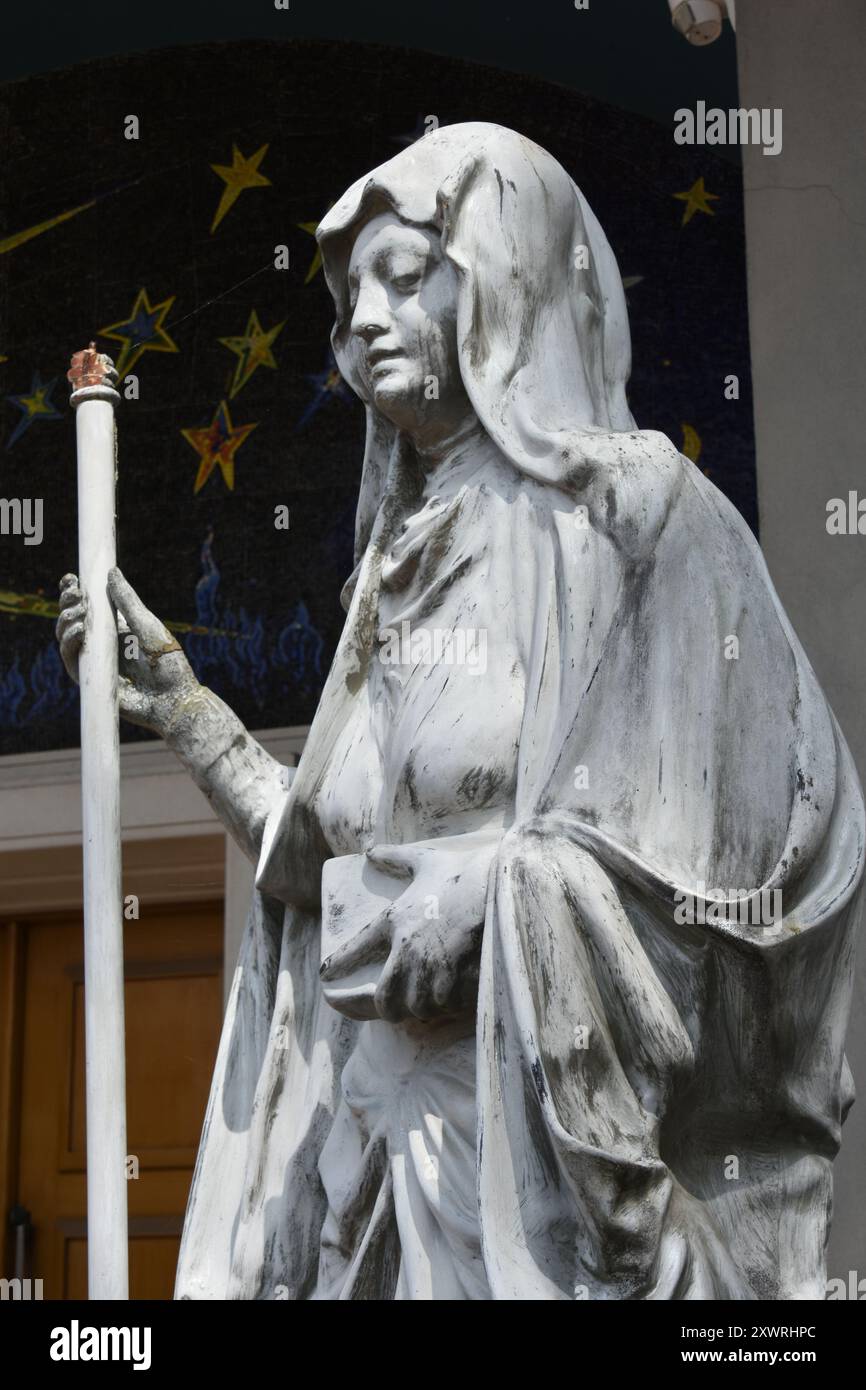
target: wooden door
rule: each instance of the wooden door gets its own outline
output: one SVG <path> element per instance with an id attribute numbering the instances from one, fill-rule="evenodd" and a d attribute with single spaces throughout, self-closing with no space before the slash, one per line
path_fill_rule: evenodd
<path id="1" fill-rule="evenodd" d="M 222 1022 L 222 904 L 197 905 L 142 909 L 141 920 L 125 922 L 127 1129 L 131 1299 L 170 1299 L 185 1208 Z M 79 1299 L 87 1297 L 83 965 L 81 920 L 56 918 L 29 923 L 26 934 L 17 1200 L 29 1210 L 33 1223 L 29 1267 L 31 1279 L 42 1278 L 44 1299 Z"/>

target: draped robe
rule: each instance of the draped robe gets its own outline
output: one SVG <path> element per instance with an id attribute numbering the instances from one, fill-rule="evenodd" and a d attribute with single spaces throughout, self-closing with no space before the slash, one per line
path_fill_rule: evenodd
<path id="1" fill-rule="evenodd" d="M 615 396 L 628 368 L 606 342 L 593 359 L 607 410 L 577 431 L 539 423 L 538 394 L 496 384 L 478 308 L 479 272 L 462 314 L 465 373 L 483 430 L 468 452 L 426 477 L 406 440 L 368 410 L 368 440 L 359 513 L 358 567 L 346 592 L 347 621 L 299 769 L 267 820 L 253 899 L 228 1006 L 186 1220 L 175 1295 L 182 1298 L 808 1299 L 822 1297 L 834 1156 L 853 1089 L 843 1052 L 864 844 L 863 802 L 849 753 L 743 519 L 709 480 L 662 436 L 616 416 Z M 477 1006 L 434 1023 L 350 1019 L 327 1003 L 319 976 L 322 868 L 326 863 L 385 843 L 415 847 L 419 874 L 452 873 L 462 854 L 485 864 L 486 891 Z M 453 169 L 455 140 L 466 157 L 439 200 L 455 257 L 466 256 L 460 212 L 477 216 L 479 187 L 496 200 L 497 182 L 478 173 L 493 161 L 525 209 L 545 155 L 499 127 L 469 126 L 434 146 Z M 487 668 L 381 660 L 381 634 L 409 619 L 414 630 L 485 631 Z M 770 925 L 719 909 L 712 888 L 781 894 L 782 912 Z M 336 245 L 371 188 L 407 208 L 380 172 L 328 214 Z M 574 189 L 541 170 L 597 247 L 600 231 Z M 335 347 L 344 351 L 334 249 L 325 262 L 338 307 Z M 685 894 L 701 909 L 697 923 L 676 911 Z M 607 274 L 606 328 L 618 313 Z M 410 194 L 423 155 L 410 155 Z"/>

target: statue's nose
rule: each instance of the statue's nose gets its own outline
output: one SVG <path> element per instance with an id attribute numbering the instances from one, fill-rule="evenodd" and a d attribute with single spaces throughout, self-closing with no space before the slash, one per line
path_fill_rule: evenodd
<path id="1" fill-rule="evenodd" d="M 379 334 L 384 331 L 384 325 L 370 322 L 353 325 L 353 331 L 369 345 L 375 338 Z"/>
<path id="2" fill-rule="evenodd" d="M 377 294 L 368 286 L 361 293 L 356 302 L 351 322 L 352 332 L 361 338 L 368 344 L 379 334 L 386 330 L 388 326 L 387 307 L 383 293 Z"/>

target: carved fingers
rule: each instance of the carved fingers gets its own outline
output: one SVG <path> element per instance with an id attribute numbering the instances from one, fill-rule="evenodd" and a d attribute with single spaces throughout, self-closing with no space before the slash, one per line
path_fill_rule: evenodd
<path id="1" fill-rule="evenodd" d="M 425 1021 L 462 1011 L 472 1005 L 477 989 L 483 923 L 460 918 L 449 923 L 418 921 L 418 912 L 401 901 L 387 911 L 392 929 L 391 948 L 373 999 L 379 1017 L 393 1022 L 410 1017 Z"/>
<path id="2" fill-rule="evenodd" d="M 76 575 L 70 573 L 63 576 L 60 582 L 60 592 L 59 603 L 60 613 L 55 626 L 55 632 L 64 666 L 71 678 L 78 684 L 79 678 L 79 657 L 85 639 L 87 604 Z"/>
<path id="3" fill-rule="evenodd" d="M 325 983 L 330 983 L 366 965 L 384 960 L 390 948 L 392 939 L 392 925 L 389 909 L 384 911 L 342 946 L 335 949 L 322 964 L 319 971 L 320 977 Z"/>
<path id="4" fill-rule="evenodd" d="M 147 654 L 156 655 L 168 650 L 180 650 L 180 646 L 166 627 L 144 604 L 118 568 L 112 568 L 108 576 L 108 589 L 109 597 L 128 627 L 129 631 L 135 635 L 142 650 Z"/>
<path id="5" fill-rule="evenodd" d="M 420 855 L 418 848 L 411 843 L 403 845 L 390 844 L 370 847 L 366 852 L 366 856 L 373 867 L 390 876 L 399 879 L 412 879 L 418 870 Z"/>

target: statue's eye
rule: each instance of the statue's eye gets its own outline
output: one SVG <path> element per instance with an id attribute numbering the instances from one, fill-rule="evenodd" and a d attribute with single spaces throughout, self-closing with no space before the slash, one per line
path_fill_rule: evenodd
<path id="1" fill-rule="evenodd" d="M 402 293 L 408 293 L 418 288 L 421 282 L 423 272 L 415 271 L 393 277 L 392 284 Z"/>

